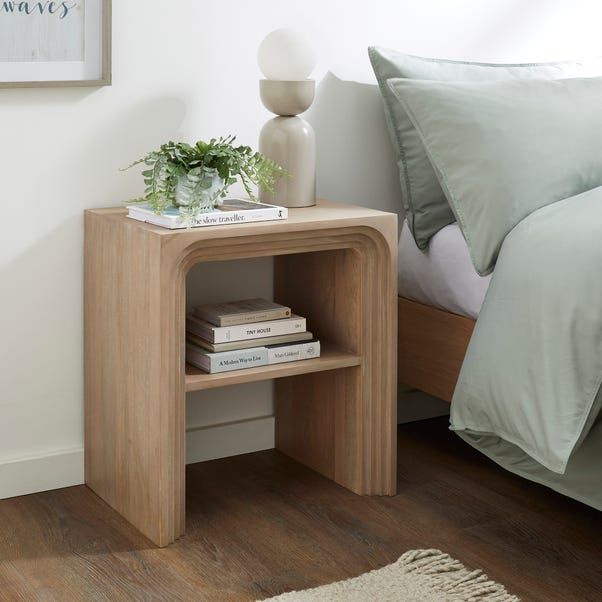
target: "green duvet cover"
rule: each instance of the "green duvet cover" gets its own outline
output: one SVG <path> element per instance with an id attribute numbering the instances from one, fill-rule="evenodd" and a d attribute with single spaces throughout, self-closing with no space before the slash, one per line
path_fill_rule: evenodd
<path id="1" fill-rule="evenodd" d="M 468 442 L 507 469 L 602 510 L 602 396 L 600 389 L 602 378 L 602 186 L 539 209 L 524 219 L 508 234 L 501 248 L 490 287 L 469 346 L 452 402 L 451 428 Z"/>

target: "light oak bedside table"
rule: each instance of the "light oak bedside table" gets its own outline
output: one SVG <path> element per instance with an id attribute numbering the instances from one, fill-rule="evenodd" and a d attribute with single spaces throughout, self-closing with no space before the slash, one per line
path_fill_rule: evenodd
<path id="1" fill-rule="evenodd" d="M 157 545 L 166 546 L 185 532 L 185 392 L 274 378 L 276 448 L 358 494 L 394 495 L 396 491 L 396 447 L 397 215 L 321 200 L 315 207 L 290 210 L 287 221 L 211 227 L 172 231 L 129 219 L 121 207 L 85 211 L 85 476 L 87 485 Z M 321 358 L 210 375 L 185 364 L 185 291 L 187 271 L 198 262 L 240 259 L 263 256 L 274 256 L 274 299 L 307 318 L 308 327 L 322 342 Z"/>

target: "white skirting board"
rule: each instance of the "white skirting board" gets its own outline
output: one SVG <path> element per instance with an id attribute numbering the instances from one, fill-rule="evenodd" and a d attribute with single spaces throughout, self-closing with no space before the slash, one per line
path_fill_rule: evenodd
<path id="1" fill-rule="evenodd" d="M 42 456 L 13 460 L 0 464 L 0 499 L 4 499 L 44 491 L 84 484 L 84 452 L 82 448 Z M 187 430 L 187 463 L 193 463 L 274 448 L 274 416 L 263 416 L 257 418 L 206 426 Z"/>
<path id="2" fill-rule="evenodd" d="M 24 495 L 49 490 L 83 484 L 84 480 L 84 449 L 74 449 L 42 456 L 13 460 L 0 464 L 0 499 Z M 186 450 L 187 463 L 194 463 L 274 448 L 274 416 L 262 416 L 255 418 L 187 429 Z M 448 404 L 419 392 L 401 392 L 399 399 L 399 423 L 443 415 L 449 412 Z"/>
<path id="3" fill-rule="evenodd" d="M 208 460 L 254 452 L 273 448 L 275 444 L 274 433 L 274 416 L 269 416 L 260 417 L 208 426 L 188 429 L 186 437 L 186 460 L 189 464 Z"/>
<path id="4" fill-rule="evenodd" d="M 2 499 L 81 484 L 84 480 L 84 449 L 77 449 L 54 453 L 48 455 L 14 460 L 0 463 L 0 499 Z"/>

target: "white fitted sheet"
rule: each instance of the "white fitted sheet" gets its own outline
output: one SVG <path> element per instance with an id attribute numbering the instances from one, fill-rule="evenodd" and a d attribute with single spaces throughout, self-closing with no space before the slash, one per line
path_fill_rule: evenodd
<path id="1" fill-rule="evenodd" d="M 490 282 L 491 275 L 483 277 L 477 273 L 470 259 L 468 248 L 459 227 L 456 223 L 447 226 L 432 237 L 428 249 L 424 252 L 417 247 L 406 222 L 404 222 L 399 243 L 399 273 L 398 290 L 400 296 L 448 311 L 475 319 L 477 318 Z"/>

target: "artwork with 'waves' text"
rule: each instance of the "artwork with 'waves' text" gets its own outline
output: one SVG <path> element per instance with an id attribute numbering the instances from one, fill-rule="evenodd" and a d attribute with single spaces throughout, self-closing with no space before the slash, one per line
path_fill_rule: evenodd
<path id="1" fill-rule="evenodd" d="M 0 0 L 0 86 L 91 85 L 102 85 L 110 83 L 110 0 Z"/>

